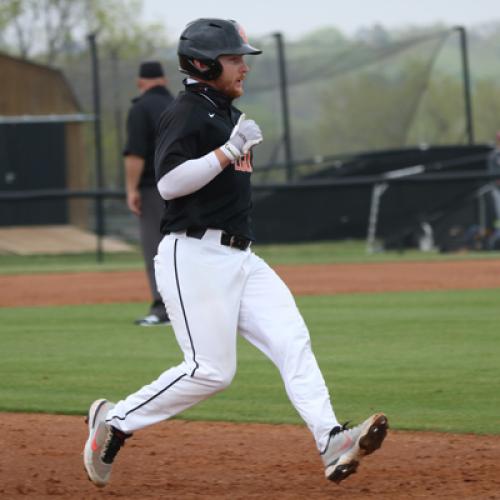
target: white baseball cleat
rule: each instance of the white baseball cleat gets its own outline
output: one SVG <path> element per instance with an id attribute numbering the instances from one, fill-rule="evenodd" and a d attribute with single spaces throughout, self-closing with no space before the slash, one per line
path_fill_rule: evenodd
<path id="1" fill-rule="evenodd" d="M 112 463 L 116 455 L 126 439 L 131 436 L 112 427 L 105 422 L 106 414 L 116 405 L 104 399 L 100 399 L 95 401 L 90 407 L 87 420 L 89 431 L 89 435 L 85 445 L 83 453 L 84 459 L 84 465 L 89 478 L 93 483 L 100 487 L 104 487 L 108 482 L 110 478 Z"/>
<path id="2" fill-rule="evenodd" d="M 374 414 L 358 426 L 349 429 L 345 426 L 332 429 L 327 447 L 321 454 L 322 459 L 325 466 L 325 474 L 326 478 L 334 482 L 339 483 L 350 475 L 356 472 L 359 462 L 362 457 L 372 453 L 380 447 L 387 434 L 388 424 L 387 417 L 383 414 Z"/>
<path id="3" fill-rule="evenodd" d="M 141 318 L 137 319 L 134 323 L 141 326 L 149 326 L 170 325 L 171 323 L 168 315 L 160 316 L 156 314 L 151 314 Z"/>

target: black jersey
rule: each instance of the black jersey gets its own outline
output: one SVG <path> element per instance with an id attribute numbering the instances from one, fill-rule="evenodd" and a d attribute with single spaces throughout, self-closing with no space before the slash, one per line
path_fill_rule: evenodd
<path id="1" fill-rule="evenodd" d="M 156 133 L 156 127 L 162 112 L 173 101 L 173 97 L 166 87 L 162 85 L 158 85 L 149 89 L 140 96 L 133 99 L 133 104 L 128 114 L 127 121 L 127 141 L 123 152 L 123 156 L 132 155 L 138 156 L 144 159 L 144 168 L 141 175 L 139 183 L 139 187 L 150 186 L 155 186 L 154 159 L 154 144 Z"/>
<path id="2" fill-rule="evenodd" d="M 186 87 L 163 114 L 160 120 L 156 144 L 155 167 L 157 182 L 168 172 L 187 160 L 199 158 L 222 146 L 228 139 L 241 113 L 238 109 L 231 105 L 231 100 L 211 87 L 195 83 Z M 235 168 L 234 164 L 228 166 L 210 182 L 197 191 L 185 196 L 169 200 L 165 210 L 161 226 L 162 233 L 181 231 L 191 228 L 203 228 L 222 229 L 229 233 L 254 240 L 250 224 L 251 197 L 250 172 Z"/>

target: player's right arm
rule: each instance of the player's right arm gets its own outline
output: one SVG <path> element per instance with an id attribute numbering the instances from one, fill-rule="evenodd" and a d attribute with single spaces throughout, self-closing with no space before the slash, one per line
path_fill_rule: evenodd
<path id="1" fill-rule="evenodd" d="M 139 189 L 140 180 L 144 169 L 148 146 L 149 123 L 147 115 L 144 109 L 137 102 L 131 109 L 127 118 L 127 141 L 123 152 L 124 156 L 125 179 L 127 198 L 127 205 L 132 212 L 137 215 L 141 215 L 141 197 Z"/>
<path id="2" fill-rule="evenodd" d="M 220 147 L 200 157 L 183 161 L 162 175 L 161 167 L 166 151 L 175 151 L 175 144 L 169 144 L 165 140 L 165 125 L 160 127 L 158 139 L 157 156 L 155 160 L 158 181 L 157 186 L 160 194 L 166 201 L 188 195 L 200 189 L 209 183 L 229 165 L 243 156 L 254 146 L 262 141 L 262 134 L 257 124 L 252 120 L 246 120 L 243 113 L 238 122 L 231 132 L 229 139 Z M 178 142 L 179 150 L 189 150 L 189 134 Z M 198 136 L 199 131 L 193 131 L 194 135 Z M 168 127 L 174 126 L 171 122 Z"/>
<path id="3" fill-rule="evenodd" d="M 134 155 L 128 155 L 124 157 L 126 192 L 127 196 L 127 204 L 129 208 L 134 214 L 139 215 L 141 214 L 141 197 L 139 189 L 139 184 L 142 173 L 144 169 L 145 161 L 142 157 Z"/>

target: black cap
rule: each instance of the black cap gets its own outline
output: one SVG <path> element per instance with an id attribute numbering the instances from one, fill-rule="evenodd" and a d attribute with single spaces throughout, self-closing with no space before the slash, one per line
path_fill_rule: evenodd
<path id="1" fill-rule="evenodd" d="M 139 70 L 139 77 L 148 79 L 159 78 L 164 76 L 164 72 L 161 64 L 157 61 L 148 61 L 141 63 Z"/>

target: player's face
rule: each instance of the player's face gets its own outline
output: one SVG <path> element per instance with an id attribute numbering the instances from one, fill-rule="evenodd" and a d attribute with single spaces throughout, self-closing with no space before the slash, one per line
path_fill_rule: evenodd
<path id="1" fill-rule="evenodd" d="M 248 66 L 244 60 L 244 56 L 240 55 L 224 55 L 219 57 L 219 62 L 221 63 L 223 70 L 220 76 L 215 80 L 212 83 L 215 88 L 227 96 L 233 99 L 237 98 L 243 95 L 244 91 L 243 86 L 243 82 L 249 70 Z"/>

